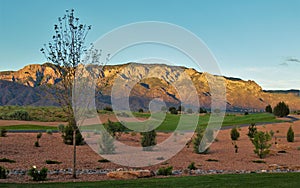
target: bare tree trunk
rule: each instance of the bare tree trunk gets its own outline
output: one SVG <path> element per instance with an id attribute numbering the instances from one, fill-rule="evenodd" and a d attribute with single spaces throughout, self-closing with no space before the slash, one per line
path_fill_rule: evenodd
<path id="1" fill-rule="evenodd" d="M 73 177 L 74 179 L 78 178 L 76 176 L 76 128 L 74 128 L 73 131 Z"/>

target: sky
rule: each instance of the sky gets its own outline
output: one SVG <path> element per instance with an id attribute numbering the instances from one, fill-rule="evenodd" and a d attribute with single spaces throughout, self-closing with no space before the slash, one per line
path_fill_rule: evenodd
<path id="1" fill-rule="evenodd" d="M 226 76 L 241 78 L 245 80 L 254 80 L 265 89 L 300 89 L 300 41 L 300 0 L 254 0 L 250 1 L 230 0 L 124 0 L 6 0 L 0 0 L 0 71 L 9 70 L 17 70 L 29 64 L 46 62 L 45 58 L 39 51 L 43 44 L 49 42 L 53 33 L 53 25 L 57 23 L 57 18 L 63 15 L 67 9 L 75 9 L 75 14 L 80 18 L 81 22 L 92 26 L 87 39 L 87 43 L 93 42 L 118 27 L 136 22 L 153 21 L 165 22 L 178 25 L 193 33 L 204 42 L 214 56 L 220 68 L 221 73 Z M 137 54 L 147 54 L 146 46 L 136 49 Z M 187 62 L 176 62 L 182 66 L 193 67 L 193 65 Z M 125 56 L 124 61 L 134 61 L 136 57 Z M 134 52 L 134 47 L 126 52 Z M 169 53 L 173 50 L 165 50 Z M 150 46 L 148 50 L 154 48 Z"/>

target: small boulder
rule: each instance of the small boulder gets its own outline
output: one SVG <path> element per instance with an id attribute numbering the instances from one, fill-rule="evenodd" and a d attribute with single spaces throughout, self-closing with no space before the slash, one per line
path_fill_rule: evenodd
<path id="1" fill-rule="evenodd" d="M 151 177 L 153 174 L 152 175 L 151 171 L 147 170 L 139 170 L 137 171 L 115 171 L 107 173 L 107 176 L 111 178 L 120 179 L 134 179 L 147 177 Z"/>

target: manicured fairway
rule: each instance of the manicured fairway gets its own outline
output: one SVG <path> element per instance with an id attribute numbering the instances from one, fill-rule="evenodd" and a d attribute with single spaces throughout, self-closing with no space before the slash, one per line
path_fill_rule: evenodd
<path id="1" fill-rule="evenodd" d="M 110 188 L 115 188 L 150 187 L 168 188 L 171 187 L 178 188 L 203 187 L 207 188 L 209 187 L 214 188 L 218 187 L 239 188 L 259 188 L 257 187 L 266 188 L 285 188 L 283 187 L 290 188 L 299 187 L 300 183 L 300 173 L 284 173 L 280 174 L 245 174 L 223 175 L 209 175 L 203 176 L 183 177 L 157 178 L 148 179 L 128 180 L 116 180 L 93 182 L 67 183 L 54 183 L 32 184 L 0 184 L 0 187 L 15 188 L 21 187 L 40 188 L 83 188 L 89 187 Z"/>

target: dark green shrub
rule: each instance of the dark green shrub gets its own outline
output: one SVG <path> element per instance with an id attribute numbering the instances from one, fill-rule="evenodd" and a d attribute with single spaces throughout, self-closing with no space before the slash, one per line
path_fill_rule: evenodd
<path id="1" fill-rule="evenodd" d="M 52 135 L 53 131 L 51 129 L 47 129 L 46 132 L 47 134 Z"/>
<path id="2" fill-rule="evenodd" d="M 283 102 L 279 102 L 274 108 L 273 112 L 275 116 L 282 117 L 287 116 L 290 112 L 288 105 Z"/>
<path id="3" fill-rule="evenodd" d="M 290 142 L 294 142 L 294 132 L 292 128 L 292 126 L 290 126 L 287 133 L 287 141 Z"/>
<path id="4" fill-rule="evenodd" d="M 34 144 L 35 147 L 40 147 L 39 142 L 37 140 Z"/>
<path id="5" fill-rule="evenodd" d="M 62 136 L 64 143 L 68 145 L 73 145 L 73 127 L 68 125 L 69 126 L 65 126 L 64 129 Z M 76 145 L 83 145 L 84 143 L 84 139 L 81 134 L 79 130 L 77 128 L 76 133 L 75 139 Z"/>
<path id="6" fill-rule="evenodd" d="M 178 112 L 176 108 L 174 107 L 170 107 L 169 110 L 170 113 L 173 114 L 178 114 Z"/>
<path id="7" fill-rule="evenodd" d="M 7 135 L 7 130 L 4 128 L 2 128 L 0 132 L 0 137 L 6 137 Z"/>
<path id="8" fill-rule="evenodd" d="M 249 115 L 249 112 L 247 111 L 243 114 L 245 115 Z"/>
<path id="9" fill-rule="evenodd" d="M 46 180 L 47 176 L 48 169 L 47 168 L 43 168 L 40 170 L 36 170 L 38 169 L 34 166 L 28 171 L 28 175 L 31 176 L 34 181 L 42 181 Z"/>
<path id="10" fill-rule="evenodd" d="M 179 105 L 177 111 L 180 112 L 184 112 L 185 111 L 185 107 L 181 105 Z"/>
<path id="11" fill-rule="evenodd" d="M 156 145 L 156 131 L 154 130 L 152 130 L 148 132 L 141 132 L 142 137 L 141 140 L 141 144 L 143 148 L 144 151 L 152 151 L 152 147 Z"/>
<path id="12" fill-rule="evenodd" d="M 214 159 L 208 159 L 205 161 L 212 162 L 218 162 L 220 160 Z"/>
<path id="13" fill-rule="evenodd" d="M 232 141 L 233 140 L 234 141 L 238 140 L 239 136 L 240 138 L 240 133 L 238 131 L 237 127 L 233 127 L 235 128 L 232 128 L 230 133 Z"/>
<path id="14" fill-rule="evenodd" d="M 109 160 L 105 159 L 101 159 L 99 160 L 98 161 L 98 162 L 103 163 L 111 162 Z"/>
<path id="15" fill-rule="evenodd" d="M 257 131 L 256 124 L 255 123 L 251 123 L 251 126 L 250 124 L 248 128 L 248 132 L 247 136 L 251 139 L 253 139 L 255 134 Z"/>
<path id="16" fill-rule="evenodd" d="M 188 166 L 187 168 L 190 170 L 196 170 L 197 169 L 195 165 L 195 162 L 191 162 Z"/>
<path id="17" fill-rule="evenodd" d="M 268 142 L 271 141 L 271 137 L 269 133 L 267 132 L 257 131 L 259 132 L 255 133 L 254 138 L 251 140 L 255 148 L 254 151 L 261 159 L 266 157 L 267 153 L 268 155 L 270 151 L 269 148 L 273 145 Z"/>
<path id="18" fill-rule="evenodd" d="M 0 167 L 0 179 L 6 179 L 9 172 L 7 169 L 1 166 Z"/>
<path id="19" fill-rule="evenodd" d="M 141 107 L 138 111 L 139 113 L 143 113 L 144 111 Z"/>
<path id="20" fill-rule="evenodd" d="M 108 106 L 106 106 L 106 108 L 105 106 L 103 110 L 107 111 L 111 111 L 112 112 L 113 111 L 112 107 Z"/>
<path id="21" fill-rule="evenodd" d="M 0 161 L 1 162 L 15 163 L 17 161 L 9 159 L 5 158 L 1 158 Z"/>
<path id="22" fill-rule="evenodd" d="M 167 167 L 163 167 L 159 168 L 159 171 L 158 169 L 157 175 L 161 175 L 165 176 L 172 175 L 172 173 L 173 167 L 171 166 Z"/>
<path id="23" fill-rule="evenodd" d="M 129 130 L 119 122 L 113 122 L 108 119 L 108 122 L 104 124 L 104 126 L 109 133 L 110 134 L 117 139 L 121 137 L 122 133 L 126 131 L 127 130 Z"/>
<path id="24" fill-rule="evenodd" d="M 9 116 L 9 119 L 19 120 L 23 120 L 27 121 L 31 120 L 31 119 L 28 112 L 23 110 L 18 110 L 16 111 L 15 111 L 11 113 L 7 116 Z"/>
<path id="25" fill-rule="evenodd" d="M 265 161 L 261 160 L 254 160 L 251 162 L 256 163 L 267 163 Z"/>
<path id="26" fill-rule="evenodd" d="M 207 110 L 204 108 L 200 107 L 199 109 L 199 113 L 202 114 L 203 113 L 207 113 Z"/>
<path id="27" fill-rule="evenodd" d="M 265 112 L 269 113 L 273 113 L 273 111 L 271 105 L 267 105 L 265 109 Z"/>
<path id="28" fill-rule="evenodd" d="M 65 128 L 64 124 L 59 124 L 58 127 L 58 131 L 61 133 L 63 133 Z"/>
<path id="29" fill-rule="evenodd" d="M 60 164 L 63 163 L 58 161 L 52 160 L 46 160 L 46 162 L 45 160 L 46 164 Z"/>

